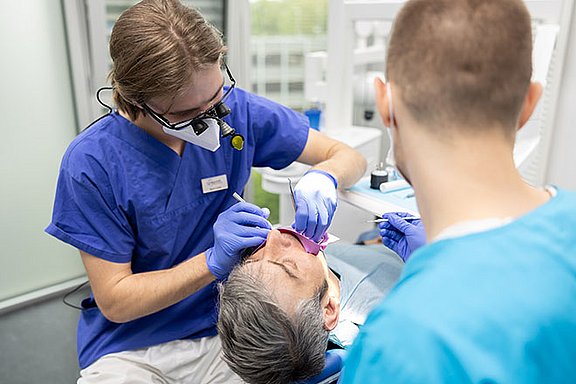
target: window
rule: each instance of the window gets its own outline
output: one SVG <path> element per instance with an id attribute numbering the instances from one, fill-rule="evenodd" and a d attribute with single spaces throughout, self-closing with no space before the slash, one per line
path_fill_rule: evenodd
<path id="1" fill-rule="evenodd" d="M 221 31 L 224 31 L 224 0 L 201 0 L 187 1 L 185 0 L 181 2 L 190 7 L 195 7 L 215 26 Z M 117 19 L 124 10 L 140 1 L 138 0 L 106 0 L 106 21 L 110 31 L 111 29 Z"/>
<path id="2" fill-rule="evenodd" d="M 267 94 L 273 94 L 281 92 L 281 84 L 278 82 L 267 82 L 265 85 L 265 90 Z"/>
<path id="3" fill-rule="evenodd" d="M 252 70 L 252 89 L 259 94 L 298 110 L 307 109 L 308 103 L 304 98 L 304 58 L 307 53 L 314 51 L 322 51 L 326 49 L 327 18 L 328 0 L 250 0 L 251 24 Z"/>
<path id="4" fill-rule="evenodd" d="M 251 59 L 246 61 L 251 63 L 251 88 L 253 92 L 300 111 L 309 108 L 310 102 L 304 99 L 305 55 L 310 52 L 326 50 L 327 40 L 327 22 L 328 0 L 250 0 L 251 34 Z M 271 216 L 269 220 L 273 223 L 278 223 L 280 207 L 278 195 L 264 191 L 261 186 L 261 174 L 253 173 L 252 191 L 254 204 L 271 209 Z"/>
<path id="5" fill-rule="evenodd" d="M 297 81 L 299 82 L 290 82 L 288 85 L 288 91 L 291 93 L 303 93 L 304 91 L 304 83 L 301 81 Z"/>
<path id="6" fill-rule="evenodd" d="M 288 58 L 288 62 L 289 66 L 294 67 L 300 67 L 304 65 L 304 55 L 298 54 L 290 54 Z"/>
<path id="7" fill-rule="evenodd" d="M 264 61 L 266 66 L 270 66 L 274 67 L 275 66 L 277 67 L 281 65 L 281 56 L 279 53 L 275 53 L 273 54 L 267 54 L 265 57 L 265 61 Z"/>

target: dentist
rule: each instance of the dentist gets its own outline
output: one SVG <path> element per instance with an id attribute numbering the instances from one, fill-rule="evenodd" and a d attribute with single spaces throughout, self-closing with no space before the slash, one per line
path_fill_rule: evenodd
<path id="1" fill-rule="evenodd" d="M 145 0 L 125 11 L 114 25 L 110 41 L 110 52 L 113 63 L 110 78 L 117 109 L 97 120 L 71 143 L 62 160 L 52 217 L 46 232 L 78 249 L 90 281 L 93 295 L 83 301 L 77 336 L 81 376 L 78 383 L 163 382 L 231 383 L 240 381 L 220 359 L 220 342 L 216 334 L 216 281 L 224 279 L 240 258 L 240 251 L 257 245 L 266 239 L 270 227 L 265 210 L 248 203 L 236 203 L 231 193 L 244 191 L 252 167 L 284 168 L 295 160 L 314 166 L 295 187 L 297 210 L 295 228 L 312 239 L 320 239 L 327 229 L 336 208 L 336 188 L 352 185 L 365 171 L 365 159 L 351 148 L 310 129 L 305 117 L 285 107 L 237 88 L 231 70 L 223 63 L 225 48 L 220 34 L 197 10 L 186 7 L 176 0 Z"/>

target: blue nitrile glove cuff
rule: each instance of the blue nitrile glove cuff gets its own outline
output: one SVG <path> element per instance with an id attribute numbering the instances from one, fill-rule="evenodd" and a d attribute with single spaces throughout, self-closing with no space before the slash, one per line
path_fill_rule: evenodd
<path id="1" fill-rule="evenodd" d="M 336 189 L 338 189 L 338 184 L 337 180 L 334 176 L 327 172 L 322 170 L 316 169 L 312 169 L 308 171 L 304 174 L 313 173 L 319 173 L 324 175 L 331 179 Z"/>
<path id="2" fill-rule="evenodd" d="M 206 261 L 207 266 L 210 272 L 211 273 L 217 278 L 215 279 L 220 281 L 225 279 L 228 275 L 230 271 L 226 271 L 221 269 L 215 261 L 214 250 L 214 248 L 210 248 L 205 251 Z"/>
<path id="3" fill-rule="evenodd" d="M 296 207 L 295 221 L 293 225 L 294 229 L 303 234 L 314 241 L 319 242 L 327 230 L 332 220 L 337 204 L 337 196 L 336 181 L 329 173 L 318 170 L 311 170 L 302 177 L 294 189 L 294 199 Z"/>
<path id="4" fill-rule="evenodd" d="M 386 213 L 381 216 L 389 221 L 378 224 L 383 244 L 395 252 L 406 262 L 414 251 L 422 246 L 426 243 L 426 236 L 423 225 L 420 219 L 408 221 L 403 218 L 410 215 L 404 212 L 399 212 L 395 213 Z"/>
<path id="5" fill-rule="evenodd" d="M 267 214 L 260 208 L 250 203 L 242 202 L 233 205 L 219 215 L 213 227 L 214 239 L 214 246 L 205 251 L 207 267 L 214 276 L 219 280 L 224 279 L 239 262 L 244 249 L 257 246 L 264 242 L 268 234 L 271 229 L 271 225 L 265 217 Z"/>

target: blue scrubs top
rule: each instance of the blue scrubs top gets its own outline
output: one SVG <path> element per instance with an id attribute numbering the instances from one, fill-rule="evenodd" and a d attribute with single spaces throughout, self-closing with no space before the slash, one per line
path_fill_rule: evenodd
<path id="1" fill-rule="evenodd" d="M 233 150 L 227 138 L 221 140 L 221 146 L 215 153 L 187 143 L 181 157 L 169 148 L 115 112 L 100 119 L 77 137 L 70 145 L 62 161 L 57 187 L 52 220 L 46 232 L 71 245 L 94 256 L 116 263 L 131 263 L 132 271 L 138 273 L 169 268 L 204 251 L 213 245 L 213 225 L 218 215 L 236 202 L 232 197 L 233 192 L 242 192 L 253 167 L 285 168 L 301 154 L 307 141 L 309 124 L 304 116 L 278 104 L 236 88 L 226 101 L 233 112 L 224 120 L 246 138 L 243 151 Z M 105 354 L 145 347 L 182 338 L 198 338 L 215 334 L 217 288 L 213 282 L 182 301 L 156 313 L 122 324 L 111 322 L 104 317 L 92 297 L 84 300 L 77 338 L 80 368 L 85 368 Z M 201 180 L 222 175 L 227 177 L 228 189 L 203 194 Z"/>
<path id="2" fill-rule="evenodd" d="M 383 302 L 372 312 L 356 340 L 346 361 L 342 383 L 568 383 L 576 383 L 576 194 L 559 190 L 557 196 L 547 203 L 503 227 L 457 238 L 440 240 L 417 251 L 407 263 L 398 283 Z"/>

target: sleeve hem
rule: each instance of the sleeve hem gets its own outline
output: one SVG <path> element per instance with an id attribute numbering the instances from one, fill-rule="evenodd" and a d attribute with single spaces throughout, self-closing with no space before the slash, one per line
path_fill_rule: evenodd
<path id="1" fill-rule="evenodd" d="M 111 262 L 120 263 L 127 263 L 131 261 L 132 254 L 117 254 L 98 249 L 91 246 L 75 238 L 55 225 L 54 223 L 50 223 L 45 230 L 46 233 L 82 251 Z"/>

